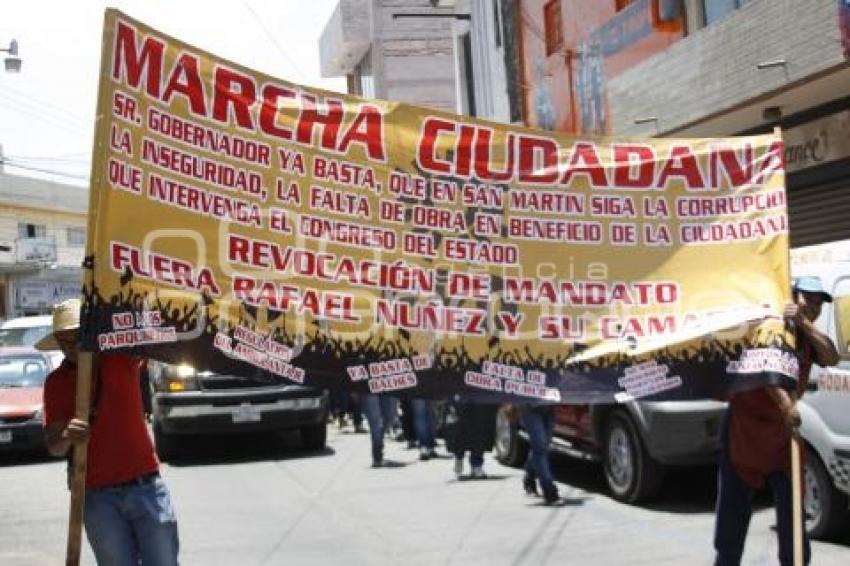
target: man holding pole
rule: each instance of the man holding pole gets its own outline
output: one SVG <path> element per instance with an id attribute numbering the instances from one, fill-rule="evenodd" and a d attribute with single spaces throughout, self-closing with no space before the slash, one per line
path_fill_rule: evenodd
<path id="1" fill-rule="evenodd" d="M 803 534 L 803 562 L 808 565 L 810 558 L 809 543 L 804 531 L 802 512 L 795 519 L 793 509 L 793 481 L 800 482 L 799 470 L 792 471 L 792 454 L 800 421 L 796 401 L 805 391 L 813 361 L 822 366 L 836 365 L 840 358 L 832 341 L 815 327 L 814 322 L 820 314 L 823 302 L 832 302 L 832 296 L 825 291 L 819 279 L 812 277 L 801 277 L 793 282 L 794 302 L 785 306 L 784 317 L 795 328 L 799 374 L 796 390 L 790 392 L 775 386 L 768 386 L 736 394 L 730 399 L 728 416 L 724 425 L 718 471 L 718 492 L 714 541 L 716 552 L 715 566 L 739 565 L 752 511 L 751 502 L 753 491 L 767 483 L 772 489 L 776 510 L 780 565 L 787 566 L 794 564 L 794 521 Z"/>
<path id="2" fill-rule="evenodd" d="M 159 474 L 159 463 L 145 422 L 139 383 L 139 360 L 123 354 L 108 354 L 99 356 L 97 367 L 93 372 L 91 390 L 91 407 L 88 420 L 75 418 L 80 300 L 70 299 L 56 306 L 53 315 L 53 332 L 35 345 L 40 350 L 61 349 L 65 356 L 63 363 L 47 377 L 44 390 L 45 442 L 50 453 L 57 456 L 67 455 L 73 444 L 87 443 L 87 468 L 85 478 L 84 524 L 87 537 L 99 564 L 122 566 L 139 565 L 176 566 L 179 544 L 176 518 L 167 487 Z"/>

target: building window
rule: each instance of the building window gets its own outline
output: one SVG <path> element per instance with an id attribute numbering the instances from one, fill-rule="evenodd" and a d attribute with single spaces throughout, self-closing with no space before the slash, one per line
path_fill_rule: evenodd
<path id="1" fill-rule="evenodd" d="M 365 98 L 375 98 L 375 89 L 374 78 L 371 61 L 371 50 L 361 60 L 354 69 L 349 82 L 349 92 Z"/>
<path id="2" fill-rule="evenodd" d="M 68 247 L 80 247 L 85 245 L 86 235 L 85 229 L 81 227 L 68 227 L 66 232 L 67 242 Z"/>
<path id="3" fill-rule="evenodd" d="M 18 238 L 42 238 L 46 237 L 46 225 L 26 223 L 18 223 Z"/>
<path id="4" fill-rule="evenodd" d="M 461 44 L 463 60 L 463 77 L 466 94 L 466 111 L 469 116 L 477 116 L 475 93 L 475 76 L 473 67 L 471 34 L 467 33 L 462 36 Z"/>
<path id="5" fill-rule="evenodd" d="M 492 5 L 493 5 L 494 34 L 494 41 L 497 48 L 502 47 L 502 35 L 501 8 L 501 4 L 500 0 L 495 0 Z"/>
<path id="6" fill-rule="evenodd" d="M 544 7 L 544 22 L 545 30 L 546 52 L 547 56 L 557 52 L 561 50 L 563 46 L 563 38 L 562 21 L 560 0 L 550 0 Z"/>
<path id="7" fill-rule="evenodd" d="M 737 9 L 749 3 L 752 0 L 703 0 L 703 4 L 705 20 L 705 25 L 709 25 L 721 19 Z"/>

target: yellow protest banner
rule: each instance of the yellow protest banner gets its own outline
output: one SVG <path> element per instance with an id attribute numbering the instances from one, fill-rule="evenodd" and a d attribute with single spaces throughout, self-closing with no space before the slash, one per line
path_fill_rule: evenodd
<path id="1" fill-rule="evenodd" d="M 683 398 L 723 394 L 736 387 L 796 378 L 797 366 L 780 314 L 788 296 L 788 230 L 781 140 L 774 136 L 703 139 L 576 138 L 515 126 L 487 122 L 409 105 L 354 97 L 304 87 L 258 73 L 203 52 L 110 9 L 105 22 L 85 285 L 84 340 L 93 351 L 129 350 L 156 358 L 235 375 L 262 370 L 270 379 L 363 391 L 408 393 L 429 398 L 448 394 L 546 401 L 610 401 L 649 396 Z"/>

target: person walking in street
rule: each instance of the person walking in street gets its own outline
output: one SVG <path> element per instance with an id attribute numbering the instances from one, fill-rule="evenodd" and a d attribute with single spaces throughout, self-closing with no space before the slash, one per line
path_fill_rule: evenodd
<path id="1" fill-rule="evenodd" d="M 539 483 L 544 501 L 548 505 L 556 503 L 560 498 L 552 476 L 549 460 L 549 448 L 552 438 L 554 423 L 554 410 L 552 406 L 547 404 L 533 405 L 522 405 L 521 412 L 521 422 L 529 437 L 530 448 L 525 467 L 525 473 L 523 484 L 526 493 L 533 495 L 538 495 L 537 484 Z"/>
<path id="2" fill-rule="evenodd" d="M 360 401 L 357 394 L 341 389 L 331 390 L 329 395 L 331 403 L 330 414 L 333 420 L 337 421 L 339 430 L 345 428 L 347 421 L 347 416 L 351 415 L 351 422 L 354 428 L 354 433 L 364 433 L 363 422 L 363 418 Z"/>
<path id="3" fill-rule="evenodd" d="M 417 443 L 412 404 L 412 399 L 408 398 L 403 398 L 399 400 L 399 409 L 400 415 L 399 420 L 400 430 L 394 438 L 399 442 L 406 442 L 408 449 L 412 449 L 417 447 Z"/>
<path id="4" fill-rule="evenodd" d="M 386 432 L 392 429 L 398 417 L 398 400 L 394 397 L 369 393 L 361 396 L 361 407 L 368 421 L 371 442 L 372 460 L 372 467 L 385 467 L 388 463 L 384 458 L 384 437 Z"/>
<path id="5" fill-rule="evenodd" d="M 492 404 L 481 404 L 463 401 L 456 398 L 446 404 L 445 433 L 447 450 L 454 455 L 454 472 L 456 479 L 462 479 L 464 464 L 464 455 L 468 451 L 472 479 L 485 479 L 487 476 L 484 470 L 484 453 L 492 450 L 495 436 L 495 425 L 497 406 Z"/>
<path id="6" fill-rule="evenodd" d="M 733 395 L 729 402 L 729 410 L 723 427 L 721 452 L 718 470 L 718 490 L 714 544 L 716 552 L 715 566 L 736 566 L 740 564 L 752 511 L 753 491 L 767 483 L 772 489 L 776 511 L 779 562 L 784 566 L 793 564 L 793 534 L 792 487 L 790 467 L 791 458 L 790 449 L 792 435 L 796 434 L 801 421 L 795 400 L 805 392 L 812 363 L 827 366 L 838 364 L 839 356 L 832 341 L 813 325 L 820 314 L 823 302 L 832 302 L 832 296 L 825 291 L 819 279 L 810 276 L 794 280 L 793 290 L 794 302 L 786 306 L 783 316 L 795 329 L 799 372 L 796 391 L 788 391 L 776 386 L 766 386 Z M 807 565 L 810 560 L 809 538 L 804 534 L 804 560 Z"/>
<path id="7" fill-rule="evenodd" d="M 431 402 L 425 399 L 417 398 L 412 398 L 411 403 L 413 418 L 414 428 L 419 449 L 419 456 L 420 460 L 428 460 L 438 456 L 436 449 L 436 442 L 434 432 L 434 420 Z"/>
<path id="8" fill-rule="evenodd" d="M 104 354 L 98 356 L 92 384 L 91 409 L 88 421 L 74 418 L 75 407 L 80 300 L 70 299 L 56 306 L 53 315 L 53 332 L 35 344 L 39 351 L 61 349 L 66 359 L 47 377 L 44 389 L 44 411 L 45 441 L 50 454 L 66 457 L 74 444 L 87 443 L 87 465 L 84 516 L 85 531 L 98 564 L 110 566 L 172 566 L 178 564 L 179 543 L 177 521 L 168 488 L 159 473 L 159 464 L 145 420 L 140 388 L 140 360 L 123 354 Z"/>

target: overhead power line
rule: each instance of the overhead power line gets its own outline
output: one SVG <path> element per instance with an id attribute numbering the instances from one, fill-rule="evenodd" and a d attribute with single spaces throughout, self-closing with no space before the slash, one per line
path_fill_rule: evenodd
<path id="1" fill-rule="evenodd" d="M 25 162 L 45 162 L 89 164 L 92 161 L 88 158 L 75 158 L 56 156 L 24 156 L 5 153 L 4 156 L 5 158 L 18 163 Z"/>
<path id="2" fill-rule="evenodd" d="M 85 175 L 76 175 L 64 172 L 48 169 L 19 164 L 4 158 L 0 159 L 0 164 L 13 168 L 36 172 L 85 181 L 89 182 L 89 176 Z"/>
<path id="3" fill-rule="evenodd" d="M 306 75 L 288 53 L 280 44 L 272 33 L 270 32 L 254 9 L 247 2 L 243 1 L 243 5 L 251 14 L 258 26 L 283 57 L 295 70 L 299 76 L 299 80 L 306 83 L 308 80 Z"/>
<path id="4" fill-rule="evenodd" d="M 69 111 L 68 107 L 64 107 L 47 101 L 42 100 L 28 93 L 23 92 L 10 85 L 4 85 L 2 93 L 15 97 L 19 102 L 28 104 L 30 106 L 55 115 L 81 126 L 88 125 L 90 120 Z"/>

